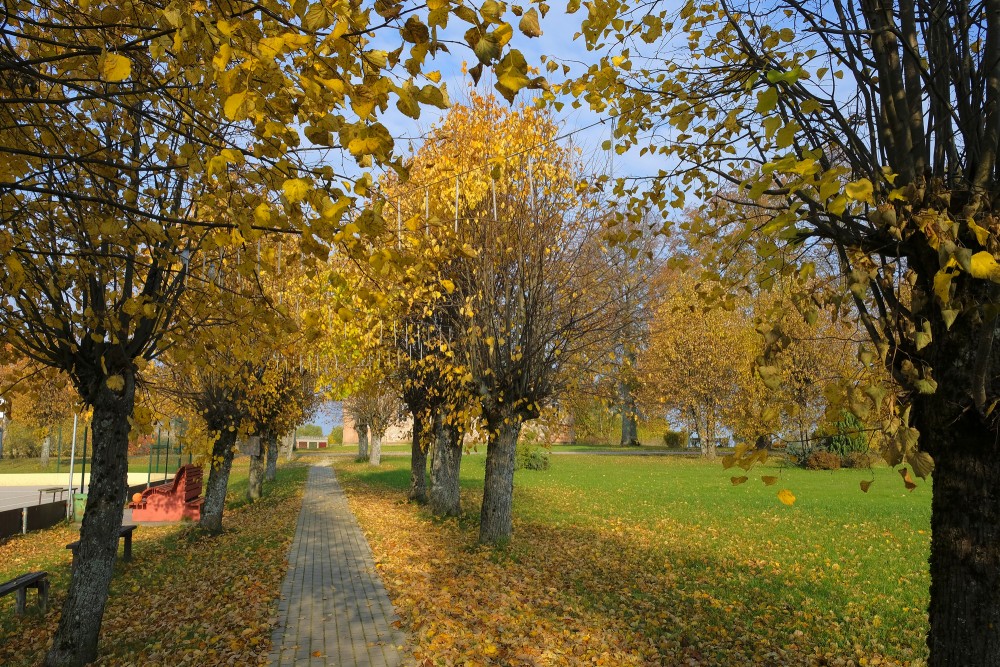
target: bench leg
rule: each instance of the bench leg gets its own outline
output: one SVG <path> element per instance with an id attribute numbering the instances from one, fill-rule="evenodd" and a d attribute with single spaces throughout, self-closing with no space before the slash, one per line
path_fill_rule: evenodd
<path id="1" fill-rule="evenodd" d="M 123 561 L 127 562 L 131 560 L 132 556 L 132 536 L 131 532 L 125 534 L 124 539 L 124 546 Z"/>
<path id="2" fill-rule="evenodd" d="M 15 592 L 16 598 L 15 613 L 20 616 L 24 614 L 26 602 L 26 587 L 23 586 Z"/>
<path id="3" fill-rule="evenodd" d="M 46 579 L 42 579 L 38 585 L 38 605 L 44 615 L 47 611 L 49 588 L 49 581 Z"/>

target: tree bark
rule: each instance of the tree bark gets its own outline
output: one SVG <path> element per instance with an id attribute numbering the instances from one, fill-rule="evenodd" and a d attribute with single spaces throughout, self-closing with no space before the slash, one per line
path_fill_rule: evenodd
<path id="1" fill-rule="evenodd" d="M 128 438 L 130 427 L 128 420 L 134 407 L 134 380 L 129 376 L 122 396 L 104 387 L 99 389 L 94 403 L 92 424 L 93 442 L 90 485 L 80 536 L 80 545 L 76 555 L 77 567 L 72 577 L 52 645 L 43 662 L 48 667 L 73 667 L 85 665 L 97 659 L 98 639 L 118 549 L 119 535 L 127 492 Z"/>
<path id="2" fill-rule="evenodd" d="M 462 452 L 462 445 L 459 431 L 454 426 L 447 424 L 441 414 L 434 414 L 434 449 L 431 467 L 431 484 L 429 492 L 429 504 L 432 514 L 441 517 L 461 515 L 460 486 L 460 471 Z"/>
<path id="3" fill-rule="evenodd" d="M 409 494 L 409 500 L 422 504 L 428 503 L 427 478 L 427 449 L 423 432 L 423 423 L 419 412 L 413 412 L 413 429 L 411 451 L 411 482 Z"/>
<path id="4" fill-rule="evenodd" d="M 358 460 L 367 460 L 369 455 L 368 452 L 369 447 L 368 438 L 368 426 L 365 424 L 356 424 L 356 431 L 358 435 Z"/>
<path id="5" fill-rule="evenodd" d="M 49 463 L 51 448 L 51 436 L 47 434 L 46 435 L 43 440 L 41 452 L 41 463 L 42 467 L 47 468 Z"/>
<path id="6" fill-rule="evenodd" d="M 263 483 L 265 474 L 266 458 L 266 443 L 270 436 L 260 435 L 260 448 L 257 455 L 251 455 L 249 470 L 248 483 L 246 497 L 248 501 L 252 503 L 258 500 L 262 497 Z"/>
<path id="7" fill-rule="evenodd" d="M 483 501 L 481 511 L 479 542 L 486 545 L 501 546 L 509 541 L 512 535 L 513 490 L 517 440 L 521 429 L 521 421 L 514 417 L 510 417 L 506 420 L 497 420 L 498 426 L 491 426 L 487 448 Z"/>
<path id="8" fill-rule="evenodd" d="M 704 414 L 699 415 L 695 412 L 695 426 L 699 436 L 699 445 L 701 456 L 712 461 L 716 458 L 716 435 L 712 417 L 706 409 Z"/>
<path id="9" fill-rule="evenodd" d="M 291 461 L 294 451 L 295 441 L 295 435 L 294 431 L 284 435 L 282 439 L 285 445 L 286 449 L 286 460 Z"/>
<path id="10" fill-rule="evenodd" d="M 202 510 L 199 524 L 202 529 L 214 533 L 221 532 L 224 509 L 229 477 L 234 456 L 234 447 L 236 439 L 236 432 L 224 428 L 213 446 L 212 459 L 208 481 L 205 492 L 205 500 Z"/>
<path id="11" fill-rule="evenodd" d="M 996 434 L 980 421 L 976 412 L 970 409 L 952 423 L 918 424 L 922 442 L 934 457 L 931 527 L 929 633 L 930 667 L 961 665 L 1000 667 L 1000 516 L 1000 459 L 997 455 Z M 947 406 L 941 406 L 937 414 L 948 414 Z"/>
<path id="12" fill-rule="evenodd" d="M 620 444 L 621 447 L 636 447 L 640 444 L 638 440 L 637 431 L 637 425 L 636 404 L 634 396 L 627 384 L 623 382 L 621 388 L 622 403 L 621 404 L 621 420 L 622 424 Z"/>
<path id="13" fill-rule="evenodd" d="M 370 430 L 371 442 L 369 450 L 369 457 L 368 461 L 371 466 L 380 466 L 381 460 L 381 450 L 383 434 Z"/>
<path id="14" fill-rule="evenodd" d="M 269 434 L 267 440 L 262 442 L 262 447 L 266 447 L 266 460 L 265 481 L 274 481 L 276 477 L 276 470 L 279 451 L 279 441 L 277 435 Z"/>

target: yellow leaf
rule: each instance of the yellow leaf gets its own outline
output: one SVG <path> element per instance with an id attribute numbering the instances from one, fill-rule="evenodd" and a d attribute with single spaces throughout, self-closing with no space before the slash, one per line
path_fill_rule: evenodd
<path id="1" fill-rule="evenodd" d="M 267 203 L 260 203 L 254 210 L 254 217 L 256 222 L 262 225 L 268 223 L 270 220 L 270 208 Z"/>
<path id="2" fill-rule="evenodd" d="M 114 375 L 106 378 L 106 386 L 113 391 L 121 391 L 124 387 L 124 378 L 120 375 Z"/>
<path id="3" fill-rule="evenodd" d="M 757 97 L 758 101 L 756 106 L 755 111 L 762 114 L 766 114 L 770 112 L 776 107 L 778 99 L 778 89 L 772 86 L 770 86 L 764 90 L 757 93 Z"/>
<path id="4" fill-rule="evenodd" d="M 968 225 L 970 229 L 974 234 L 979 244 L 985 247 L 989 234 L 988 230 L 978 225 L 970 218 L 968 220 Z"/>
<path id="5" fill-rule="evenodd" d="M 762 476 L 761 479 L 763 483 L 767 486 L 771 486 L 777 483 L 778 478 L 774 476 Z"/>
<path id="6" fill-rule="evenodd" d="M 274 58 L 281 53 L 285 45 L 285 39 L 281 36 L 271 37 L 260 40 L 259 45 L 260 53 L 263 58 Z"/>
<path id="7" fill-rule="evenodd" d="M 289 179 L 285 180 L 282 187 L 286 198 L 292 203 L 296 203 L 302 201 L 308 193 L 310 188 L 309 184 L 305 179 Z"/>
<path id="8" fill-rule="evenodd" d="M 132 63 L 127 57 L 111 53 L 105 55 L 100 67 L 100 72 L 103 79 L 110 82 L 118 82 L 127 79 L 131 73 Z"/>
<path id="9" fill-rule="evenodd" d="M 735 486 L 745 483 L 749 479 L 745 476 L 740 476 L 738 477 L 734 476 L 730 478 L 731 484 Z"/>
<path id="10" fill-rule="evenodd" d="M 872 201 L 873 187 L 871 181 L 866 178 L 850 183 L 845 186 L 845 191 L 848 197 L 856 201 Z"/>
<path id="11" fill-rule="evenodd" d="M 796 498 L 790 490 L 786 489 L 782 489 L 777 495 L 779 501 L 786 505 L 790 506 L 794 504 L 796 500 Z"/>
<path id="12" fill-rule="evenodd" d="M 440 282 L 447 292 L 449 294 L 453 293 L 455 289 L 455 286 L 452 280 L 446 279 L 442 279 Z"/>
<path id="13" fill-rule="evenodd" d="M 985 251 L 981 251 L 972 255 L 970 262 L 970 273 L 973 277 L 983 279 L 988 279 L 994 282 L 1000 282 L 1000 267 L 991 253 Z"/>
<path id="14" fill-rule="evenodd" d="M 904 485 L 907 490 L 911 491 L 915 489 L 916 485 L 909 473 L 908 469 L 904 467 L 899 470 L 898 471 L 904 482 Z"/>
<path id="15" fill-rule="evenodd" d="M 860 483 L 860 487 L 863 492 L 866 493 L 868 492 L 870 488 L 873 483 L 873 481 L 861 481 Z"/>
<path id="16" fill-rule="evenodd" d="M 942 304 L 947 304 L 950 300 L 950 289 L 952 278 L 952 274 L 942 270 L 935 273 L 933 289 L 936 296 Z"/>
<path id="17" fill-rule="evenodd" d="M 226 100 L 224 106 L 224 112 L 227 118 L 231 120 L 237 120 L 237 116 L 247 96 L 247 92 L 240 92 L 229 96 Z"/>

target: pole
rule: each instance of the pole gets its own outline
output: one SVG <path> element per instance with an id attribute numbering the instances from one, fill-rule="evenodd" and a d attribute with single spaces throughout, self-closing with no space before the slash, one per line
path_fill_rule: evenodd
<path id="1" fill-rule="evenodd" d="M 83 447 L 80 492 L 85 494 L 85 478 L 87 463 L 87 450 L 89 431 L 89 425 L 84 427 L 83 436 L 84 434 Z"/>
<path id="2" fill-rule="evenodd" d="M 71 456 L 69 472 L 69 479 L 68 484 L 70 491 L 70 502 L 67 508 L 67 517 L 72 517 L 73 497 L 74 493 L 73 480 L 74 473 L 73 469 L 75 464 L 75 453 L 77 430 L 78 414 L 74 413 L 71 452 Z"/>
<path id="3" fill-rule="evenodd" d="M 164 481 L 166 481 L 168 472 L 169 464 L 169 458 L 170 438 L 171 434 L 168 430 L 166 447 L 165 454 L 165 460 Z"/>
<path id="4" fill-rule="evenodd" d="M 57 475 L 60 471 L 61 463 L 61 455 L 62 433 L 62 426 L 61 421 L 58 428 L 57 449 L 57 466 L 56 471 Z"/>
<path id="5" fill-rule="evenodd" d="M 151 444 L 150 450 L 149 463 L 147 467 L 147 488 L 149 488 L 151 480 L 152 468 L 152 460 L 154 447 Z M 158 425 L 157 434 L 157 443 L 156 447 L 158 448 L 160 444 L 161 433 L 162 427 Z"/>

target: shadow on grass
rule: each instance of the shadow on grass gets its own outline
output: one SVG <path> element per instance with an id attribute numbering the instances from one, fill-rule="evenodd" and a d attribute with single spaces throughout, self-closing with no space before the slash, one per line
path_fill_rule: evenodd
<path id="1" fill-rule="evenodd" d="M 726 535 L 711 525 L 688 527 L 703 534 L 681 533 L 678 521 L 642 524 L 612 519 L 548 522 L 544 518 L 516 519 L 514 540 L 499 551 L 475 545 L 481 480 L 463 479 L 463 517 L 444 526 L 432 521 L 424 509 L 417 512 L 434 545 L 433 555 L 402 564 L 417 573 L 412 579 L 429 599 L 416 603 L 414 617 L 420 619 L 406 629 L 417 634 L 421 657 L 449 660 L 447 652 L 435 654 L 435 640 L 428 636 L 420 646 L 421 626 L 452 637 L 479 635 L 499 647 L 501 664 L 521 665 L 514 657 L 524 645 L 555 652 L 576 650 L 590 638 L 602 638 L 625 656 L 618 664 L 634 664 L 783 665 L 887 656 L 896 661 L 926 660 L 926 620 L 921 611 L 902 606 L 890 569 L 849 573 L 833 566 L 807 541 L 791 543 L 804 552 L 767 554 L 768 535 L 751 535 L 746 539 L 765 544 L 764 558 L 754 549 L 724 543 Z M 367 493 L 403 502 L 409 482 L 409 470 L 375 470 L 352 466 L 341 471 L 362 500 Z M 544 507 L 551 489 L 518 487 L 515 507 Z M 470 614 L 449 612 L 448 595 L 438 591 L 461 591 L 462 609 L 481 609 L 494 621 L 484 627 Z M 406 599 L 420 594 L 409 589 L 396 592 Z M 536 625 L 524 633 L 526 617 Z M 871 576 L 886 576 L 890 581 L 872 581 Z M 397 570 L 390 576 L 407 578 Z"/>

